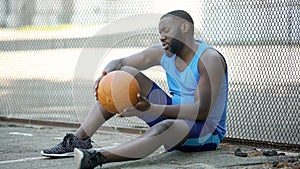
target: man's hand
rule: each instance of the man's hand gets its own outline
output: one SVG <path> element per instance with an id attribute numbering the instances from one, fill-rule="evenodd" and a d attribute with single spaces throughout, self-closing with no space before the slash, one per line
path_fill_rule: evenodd
<path id="1" fill-rule="evenodd" d="M 98 95 L 97 91 L 98 89 L 98 85 L 102 78 L 106 75 L 107 75 L 107 73 L 105 70 L 101 73 L 103 74 L 95 81 L 94 87 L 95 93 L 94 92 L 95 100 L 98 101 Z"/>
<path id="2" fill-rule="evenodd" d="M 146 113 L 146 111 L 150 109 L 151 105 L 151 103 L 145 98 L 147 97 L 142 96 L 139 94 L 136 96 L 138 97 L 138 101 L 136 105 L 123 110 L 124 111 L 120 112 L 119 117 L 129 117 L 139 115 L 142 113 Z"/>

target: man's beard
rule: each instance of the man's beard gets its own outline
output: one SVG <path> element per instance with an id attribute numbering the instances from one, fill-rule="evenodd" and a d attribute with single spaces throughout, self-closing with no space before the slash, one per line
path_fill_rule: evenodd
<path id="1" fill-rule="evenodd" d="M 184 45 L 184 43 L 183 43 L 179 40 L 175 38 L 174 38 L 170 41 L 169 45 L 170 43 L 170 52 L 172 52 L 174 54 L 179 55 L 179 53 L 183 47 Z"/>

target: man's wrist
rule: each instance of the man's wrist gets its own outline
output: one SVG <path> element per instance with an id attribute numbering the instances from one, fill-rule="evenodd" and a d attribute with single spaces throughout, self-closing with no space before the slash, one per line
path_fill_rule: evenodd
<path id="1" fill-rule="evenodd" d="M 162 116 L 165 110 L 167 105 L 153 104 L 152 102 L 151 105 L 148 111 L 149 111 L 149 114 L 157 116 Z"/>

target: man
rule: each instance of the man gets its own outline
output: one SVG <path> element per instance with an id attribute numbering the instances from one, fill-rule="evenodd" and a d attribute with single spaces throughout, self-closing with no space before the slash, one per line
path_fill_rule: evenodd
<path id="1" fill-rule="evenodd" d="M 224 137 L 226 130 L 226 111 L 228 88 L 227 68 L 225 60 L 218 51 L 201 41 L 194 39 L 194 23 L 192 18 L 187 12 L 180 10 L 176 10 L 163 15 L 160 20 L 158 27 L 162 45 L 150 47 L 139 53 L 120 59 L 111 61 L 105 68 L 102 75 L 99 80 L 108 73 L 115 70 L 123 70 L 134 75 L 139 83 L 141 91 L 138 95 L 139 102 L 134 107 L 130 107 L 119 112 L 118 116 L 122 117 L 137 116 L 146 122 L 151 127 L 143 135 L 131 141 L 112 148 L 98 151 L 92 150 L 85 150 L 92 147 L 90 138 L 105 121 L 109 119 L 114 115 L 104 110 L 97 101 L 93 108 L 79 129 L 74 134 L 67 134 L 62 142 L 54 147 L 42 151 L 42 155 L 49 156 L 69 156 L 74 150 L 76 166 L 79 168 L 92 168 L 105 163 L 140 159 L 149 155 L 163 145 L 169 151 L 175 150 L 184 151 L 196 151 L 213 150 L 217 148 Z M 171 97 L 162 90 L 150 79 L 143 75 L 140 71 L 157 65 L 161 65 L 165 69 Z"/>

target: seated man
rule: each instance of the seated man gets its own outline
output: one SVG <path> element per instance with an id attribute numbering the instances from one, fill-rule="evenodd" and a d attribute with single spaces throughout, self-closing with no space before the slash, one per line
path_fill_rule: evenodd
<path id="1" fill-rule="evenodd" d="M 96 151 L 90 148 L 92 147 L 90 138 L 104 122 L 115 115 L 108 112 L 96 101 L 93 108 L 75 134 L 67 134 L 62 142 L 52 148 L 43 150 L 41 155 L 48 156 L 67 156 L 72 155 L 74 150 L 76 164 L 78 168 L 93 168 L 106 163 L 140 159 L 145 157 L 151 154 L 161 146 L 163 146 L 169 151 L 175 150 L 193 152 L 208 150 L 215 150 L 223 139 L 226 132 L 226 111 L 228 88 L 227 66 L 224 58 L 217 50 L 206 44 L 202 41 L 194 39 L 194 23 L 192 18 L 187 12 L 180 10 L 176 10 L 163 15 L 160 20 L 158 27 L 162 45 L 150 47 L 139 53 L 120 59 L 111 61 L 105 68 L 102 75 L 99 80 L 109 72 L 116 70 L 123 70 L 130 73 L 135 76 L 140 86 L 141 91 L 138 95 L 139 102 L 134 106 L 121 111 L 118 115 L 122 117 L 137 116 L 146 122 L 150 128 L 142 135 L 135 139 L 112 148 Z M 170 96 L 164 92 L 161 88 L 150 79 L 140 72 L 141 71 L 160 64 L 166 72 L 168 87 L 169 85 Z"/>

